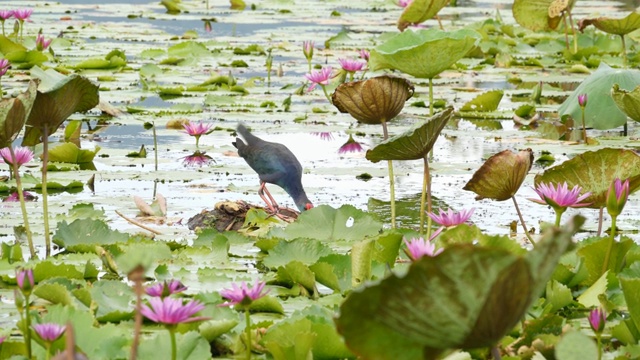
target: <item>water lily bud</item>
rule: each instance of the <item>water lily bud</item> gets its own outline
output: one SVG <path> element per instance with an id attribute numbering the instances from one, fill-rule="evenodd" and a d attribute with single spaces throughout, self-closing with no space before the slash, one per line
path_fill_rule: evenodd
<path id="1" fill-rule="evenodd" d="M 580 107 L 585 108 L 587 104 L 587 93 L 578 95 L 578 100 Z"/>
<path id="2" fill-rule="evenodd" d="M 16 278 L 17 284 L 19 288 L 23 294 L 30 294 L 35 284 L 34 279 L 33 269 L 16 269 Z"/>
<path id="3" fill-rule="evenodd" d="M 629 195 L 629 181 L 628 179 L 623 182 L 617 177 L 612 183 L 607 193 L 607 198 L 606 203 L 607 211 L 610 216 L 614 217 L 619 215 L 622 211 L 625 205 Z"/>
<path id="4" fill-rule="evenodd" d="M 594 332 L 599 333 L 600 333 L 604 330 L 605 326 L 606 316 L 604 310 L 603 310 L 599 308 L 596 308 L 592 310 L 591 311 L 588 318 L 590 325 Z"/>

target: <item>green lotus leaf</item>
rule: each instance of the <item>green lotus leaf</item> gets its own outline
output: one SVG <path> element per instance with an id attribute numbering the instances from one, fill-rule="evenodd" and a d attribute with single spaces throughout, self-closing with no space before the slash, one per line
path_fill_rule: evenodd
<path id="1" fill-rule="evenodd" d="M 433 147 L 440 133 L 453 114 L 453 107 L 449 107 L 443 111 L 427 119 L 412 126 L 409 130 L 390 138 L 382 142 L 372 149 L 367 151 L 366 158 L 375 163 L 384 160 L 414 160 L 424 158 Z"/>
<path id="2" fill-rule="evenodd" d="M 14 68 L 21 69 L 29 69 L 35 66 L 41 65 L 43 62 L 48 61 L 47 56 L 41 52 L 36 50 L 31 50 L 29 51 L 16 51 L 6 54 L 5 58 L 12 63 Z"/>
<path id="3" fill-rule="evenodd" d="M 332 103 L 341 113 L 348 113 L 358 121 L 362 123 L 371 124 L 380 124 L 391 120 L 397 116 L 403 108 L 406 101 L 413 96 L 414 90 L 414 86 L 407 80 L 401 77 L 397 77 L 388 75 L 383 75 L 366 80 L 349 82 L 340 84 L 332 95 Z"/>
<path id="4" fill-rule="evenodd" d="M 481 36 L 478 32 L 467 29 L 446 32 L 434 29 L 416 31 L 408 30 L 392 37 L 372 50 L 371 49 L 369 64 L 373 70 L 394 69 L 419 78 L 431 79 L 450 67 L 464 56 L 479 43 Z"/>
<path id="5" fill-rule="evenodd" d="M 415 0 L 407 6 L 398 20 L 397 26 L 400 31 L 404 31 L 408 26 L 421 23 L 434 17 L 450 0 Z"/>
<path id="6" fill-rule="evenodd" d="M 569 189 L 577 185 L 582 187 L 583 192 L 592 192 L 585 202 L 591 202 L 590 208 L 600 208 L 606 206 L 606 194 L 612 182 L 617 178 L 630 180 L 630 193 L 634 192 L 640 188 L 640 157 L 632 150 L 605 148 L 595 151 L 588 151 L 549 169 L 535 177 L 534 182 L 536 186 L 542 183 L 555 183 L 567 182 Z"/>
<path id="7" fill-rule="evenodd" d="M 503 90 L 493 90 L 481 94 L 477 96 L 473 99 L 463 105 L 460 109 L 461 112 L 471 111 L 478 112 L 487 112 L 496 111 L 502 98 L 504 93 Z"/>
<path id="8" fill-rule="evenodd" d="M 602 62 L 595 72 L 583 80 L 583 81 L 565 101 L 560 107 L 558 112 L 561 117 L 567 116 L 571 116 L 575 121 L 580 122 L 582 118 L 582 111 L 578 102 L 578 95 L 583 94 L 587 94 L 588 100 L 585 110 L 585 122 L 586 126 L 601 130 L 605 130 L 615 128 L 624 125 L 627 121 L 627 116 L 616 105 L 611 94 L 611 90 L 614 84 L 618 84 L 618 89 L 622 89 L 631 91 L 640 84 L 640 71 L 627 69 L 614 69 Z"/>
<path id="9" fill-rule="evenodd" d="M 456 244 L 446 248 L 444 252 L 434 258 L 426 256 L 412 264 L 405 275 L 393 275 L 370 287 L 354 290 L 341 306 L 336 325 L 351 350 L 362 358 L 379 359 L 434 359 L 446 349 L 462 348 L 466 349 L 493 346 L 522 318 L 530 305 L 539 296 L 571 241 L 571 237 L 584 222 L 584 218 L 576 217 L 563 229 L 551 228 L 546 231 L 534 250 L 522 255 L 515 254 L 500 248 L 467 244 Z"/>
<path id="10" fill-rule="evenodd" d="M 0 149 L 9 146 L 21 131 L 30 113 L 36 97 L 37 88 L 38 84 L 38 80 L 31 80 L 26 91 L 22 93 L 15 98 L 2 98 L 0 101 Z"/>
<path id="11" fill-rule="evenodd" d="M 25 51 L 26 53 L 27 49 L 27 48 L 21 44 L 17 43 L 13 41 L 9 38 L 3 35 L 0 35 L 0 53 L 4 54 L 8 54 L 14 52 Z"/>
<path id="12" fill-rule="evenodd" d="M 55 132 L 62 123 L 72 114 L 89 110 L 99 103 L 99 87 L 86 78 L 75 74 L 66 77 L 52 69 L 45 71 L 35 66 L 31 71 L 31 75 L 40 79 L 41 81 L 32 110 L 26 122 L 27 126 L 22 144 L 24 146 L 32 146 L 42 142 L 43 131 L 46 127 L 49 135 Z"/>
<path id="13" fill-rule="evenodd" d="M 622 19 L 618 19 L 606 17 L 590 18 L 584 19 L 579 22 L 579 29 L 582 31 L 586 26 L 592 25 L 604 32 L 611 34 L 620 35 L 622 36 L 630 33 L 640 28 L 640 13 L 634 11 Z"/>
<path id="14" fill-rule="evenodd" d="M 636 121 L 640 121 L 640 84 L 632 91 L 628 91 L 621 89 L 618 84 L 614 84 L 611 93 L 612 98 L 619 109 L 623 111 L 626 115 Z"/>
<path id="15" fill-rule="evenodd" d="M 475 199 L 480 200 L 486 198 L 502 201 L 509 199 L 517 192 L 531 167 L 533 162 L 533 154 L 531 149 L 526 149 L 514 154 L 511 150 L 505 150 L 490 157 L 474 174 L 471 180 L 467 183 L 463 189 L 475 192 L 477 195 Z"/>
<path id="16" fill-rule="evenodd" d="M 60 145 L 56 146 L 49 151 L 49 161 L 56 162 L 68 163 L 77 164 L 88 163 L 92 162 L 95 156 L 100 149 L 97 145 L 94 150 L 81 149 L 76 145 L 72 143 L 68 142 Z"/>
<path id="17" fill-rule="evenodd" d="M 568 5 L 554 0 L 515 0 L 512 7 L 512 11 L 514 18 L 519 25 L 533 31 L 549 31 L 557 28 L 561 21 L 562 16 L 549 16 L 558 14 L 560 9 L 565 8 L 572 9 L 576 0 L 570 0 Z"/>
<path id="18" fill-rule="evenodd" d="M 53 237 L 53 243 L 64 248 L 70 252 L 88 252 L 90 253 L 95 251 L 95 245 L 99 245 L 112 244 L 120 242 L 125 242 L 129 239 L 129 235 L 118 231 L 109 229 L 108 225 L 103 220 L 83 219 L 77 219 L 69 224 L 64 220 L 58 223 L 58 227 L 56 232 Z"/>

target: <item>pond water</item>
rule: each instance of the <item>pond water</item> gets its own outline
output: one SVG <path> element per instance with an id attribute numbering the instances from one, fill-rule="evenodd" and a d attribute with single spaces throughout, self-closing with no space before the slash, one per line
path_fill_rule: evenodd
<path id="1" fill-rule="evenodd" d="M 73 179 L 85 182 L 95 175 L 95 191 L 86 187 L 78 193 L 59 193 L 51 196 L 52 217 L 65 213 L 76 202 L 90 202 L 106 211 L 113 227 L 132 232 L 140 230 L 114 214 L 116 209 L 133 218 L 137 212 L 131 196 L 137 195 L 150 202 L 157 191 L 168 199 L 168 223 L 158 227 L 167 239 L 193 237 L 186 220 L 224 200 L 243 200 L 260 205 L 257 176 L 235 152 L 232 131 L 240 121 L 249 125 L 257 136 L 287 145 L 304 166 L 303 183 L 312 202 L 337 207 L 347 204 L 377 212 L 388 224 L 388 207 L 371 199 L 389 201 L 389 180 L 385 163 L 372 164 L 360 153 L 338 154 L 338 150 L 351 134 L 368 150 L 381 140 L 380 127 L 356 124 L 348 115 L 338 113 L 317 90 L 300 96 L 292 93 L 301 86 L 308 67 L 301 50 L 302 40 L 315 40 L 317 48 L 313 64 L 337 66 L 337 58 L 356 56 L 358 49 L 375 47 L 382 33 L 396 31 L 394 25 L 402 10 L 390 2 L 356 1 L 347 5 L 339 1 L 256 1 L 256 10 L 231 11 L 227 2 L 211 1 L 209 10 L 202 1 L 182 1 L 185 12 L 169 15 L 160 3 L 137 0 L 64 0 L 56 2 L 22 1 L 19 6 L 34 7 L 33 23 L 27 23 L 27 35 L 33 37 L 40 27 L 47 38 L 62 34 L 52 45 L 60 64 L 70 67 L 88 58 L 102 58 L 115 48 L 125 51 L 128 62 L 126 69 L 77 70 L 94 81 L 106 76 L 112 79 L 101 82 L 101 99 L 124 111 L 134 107 L 138 112 L 106 120 L 96 112 L 71 117 L 86 120 L 93 130 L 83 133 L 82 148 L 101 148 L 95 161 L 96 171 L 52 172 L 51 179 L 64 182 Z M 456 119 L 450 122 L 440 136 L 430 157 L 433 179 L 433 194 L 443 206 L 459 209 L 475 207 L 474 223 L 493 234 L 510 234 L 510 223 L 518 219 L 511 202 L 475 201 L 473 193 L 461 189 L 486 158 L 502 150 L 532 148 L 537 159 L 545 149 L 552 152 L 558 163 L 591 148 L 574 142 L 561 141 L 534 130 L 520 130 L 511 119 Z M 483 90 L 500 89 L 506 91 L 499 110 L 510 111 L 518 106 L 517 96 L 527 96 L 541 76 L 536 68 L 446 72 L 435 80 L 435 96 L 458 108 Z M 159 95 L 152 86 L 145 86 L 138 72 L 143 65 L 158 65 L 163 73 L 144 81 L 167 87 L 199 85 L 215 74 L 231 75 L 248 90 L 248 95 L 222 91 L 184 91 L 184 96 L 168 98 Z M 509 1 L 459 1 L 459 7 L 442 9 L 444 26 L 458 27 L 498 15 L 507 23 L 513 23 Z M 399 219 L 401 225 L 412 226 L 417 223 L 418 200 L 422 184 L 422 161 L 394 162 L 397 198 L 412 204 Z M 204 167 L 186 167 L 182 160 L 196 149 L 194 140 L 182 131 L 166 128 L 168 122 L 180 119 L 211 122 L 220 129 L 200 139 L 200 148 L 215 160 Z M 525 200 L 536 195 L 532 190 L 533 176 L 544 169 L 536 164 L 517 196 L 526 221 L 537 230 L 539 221 L 553 221 L 552 210 Z M 429 112 L 423 107 L 409 106 L 422 100 L 428 104 L 426 81 L 414 79 L 417 96 L 408 101 L 404 111 L 390 126 L 392 133 L 399 133 Z M 576 19 L 594 13 L 619 14 L 638 5 L 636 1 L 614 2 L 581 1 L 574 11 Z M 549 75 L 551 88 L 542 97 L 563 100 L 586 75 L 560 73 Z M 593 131 L 590 135 L 602 138 L 601 145 L 638 147 L 638 126 L 630 122 L 628 139 L 620 137 L 621 128 L 606 132 Z M 12 227 L 21 222 L 18 204 L 3 203 L 1 209 L 0 240 L 9 241 L 14 237 Z M 254 45 L 273 50 L 274 71 L 267 87 L 264 54 L 233 55 L 233 49 Z M 206 55 L 172 54 L 168 48 L 186 40 L 188 35 L 211 51 Z M 636 195 L 618 220 L 621 230 L 638 229 L 638 220 L 629 216 L 640 211 Z M 153 169 L 153 133 L 142 126 L 146 121 L 157 125 L 159 169 Z M 20 90 L 28 76 L 24 72 L 3 80 L 4 88 Z M 40 201 L 28 204 L 40 240 L 42 231 Z M 550 101 L 539 108 L 543 115 L 553 120 L 559 102 Z M 272 185 L 271 191 L 282 205 L 293 207 L 290 197 Z M 346 29 L 348 35 L 328 50 L 324 42 Z M 595 231 L 596 210 L 581 210 L 589 219 L 586 230 Z M 145 160 L 125 156 L 144 145 L 149 153 Z M 178 65 L 160 64 L 161 60 L 171 57 L 184 58 Z M 247 62 L 246 69 L 228 66 L 236 58 Z M 205 31 L 203 19 L 215 19 L 210 32 Z M 328 142 L 313 133 L 330 132 L 332 137 Z M 508 80 L 516 73 L 524 82 L 516 84 Z M 0 8 L 15 7 L 16 2 L 0 2 Z M 358 180 L 357 175 L 371 174 L 370 181 Z M 290 97 L 291 105 L 287 112 L 281 104 Z M 161 55 L 150 55 L 150 50 L 159 50 Z M 60 132 L 51 138 L 55 146 Z M 428 21 L 426 26 L 436 26 L 435 21 Z M 260 106 L 272 101 L 274 107 Z"/>

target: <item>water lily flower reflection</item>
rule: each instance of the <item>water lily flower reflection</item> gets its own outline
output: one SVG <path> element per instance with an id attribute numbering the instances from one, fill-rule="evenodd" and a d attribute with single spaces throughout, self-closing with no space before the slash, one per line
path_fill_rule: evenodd
<path id="1" fill-rule="evenodd" d="M 0 162 L 4 162 L 10 165 L 13 165 L 15 161 L 19 167 L 27 163 L 33 159 L 34 154 L 29 148 L 25 147 L 18 147 L 14 148 L 15 160 L 11 154 L 11 150 L 7 147 L 0 150 Z"/>
<path id="2" fill-rule="evenodd" d="M 363 150 L 362 144 L 354 140 L 352 135 L 350 133 L 348 141 L 339 148 L 338 153 L 341 154 L 353 152 L 362 152 Z"/>
<path id="3" fill-rule="evenodd" d="M 332 132 L 313 132 L 312 134 L 320 137 L 322 140 L 329 141 L 333 140 L 333 135 L 330 133 Z"/>
<path id="4" fill-rule="evenodd" d="M 467 222 L 474 212 L 476 208 L 472 208 L 469 210 L 462 210 L 458 212 L 455 212 L 451 209 L 449 209 L 445 212 L 440 209 L 439 214 L 437 214 L 434 212 L 427 214 L 431 219 L 440 225 L 446 227 L 451 227 L 459 225 Z"/>
<path id="5" fill-rule="evenodd" d="M 4 202 L 18 202 L 20 201 L 18 192 L 13 192 L 13 193 L 6 197 L 3 201 Z M 26 191 L 23 191 L 23 196 L 26 202 L 27 201 L 35 201 L 37 200 L 37 196 L 33 195 L 33 194 Z"/>
<path id="6" fill-rule="evenodd" d="M 252 287 L 250 287 L 243 281 L 240 286 L 234 283 L 231 289 L 225 289 L 220 291 L 220 295 L 229 300 L 219 306 L 232 306 L 237 305 L 246 306 L 250 305 L 253 301 L 257 300 L 265 296 L 269 291 L 263 291 L 266 283 L 257 279 Z"/>
<path id="7" fill-rule="evenodd" d="M 213 161 L 215 161 L 210 156 L 205 153 L 207 152 L 199 151 L 195 151 L 194 153 L 190 155 L 183 158 L 183 164 L 187 166 L 196 166 L 200 167 L 208 164 Z"/>
<path id="8" fill-rule="evenodd" d="M 162 298 L 158 297 L 149 298 L 149 305 L 142 305 L 141 312 L 147 318 L 157 323 L 168 325 L 177 325 L 177 324 L 203 320 L 207 320 L 207 317 L 194 317 L 195 314 L 205 308 L 203 304 L 196 300 L 192 300 L 184 303 L 182 299 L 178 299 L 169 297 Z"/>
<path id="9" fill-rule="evenodd" d="M 51 343 L 58 339 L 65 333 L 66 327 L 55 323 L 43 323 L 41 324 L 37 324 L 32 326 L 32 327 L 36 333 L 43 341 Z"/>
<path id="10" fill-rule="evenodd" d="M 416 261 L 425 256 L 433 257 L 438 255 L 444 250 L 443 248 L 437 249 L 436 248 L 432 241 L 436 237 L 442 232 L 443 228 L 440 228 L 427 240 L 421 237 L 419 238 L 412 238 L 409 242 L 404 238 L 404 242 L 407 247 L 406 253 L 410 257 L 412 261 Z"/>
<path id="11" fill-rule="evenodd" d="M 160 282 L 146 288 L 146 293 L 151 296 L 158 297 L 167 297 L 167 296 L 185 291 L 187 287 L 177 280 L 171 280 L 169 281 Z"/>

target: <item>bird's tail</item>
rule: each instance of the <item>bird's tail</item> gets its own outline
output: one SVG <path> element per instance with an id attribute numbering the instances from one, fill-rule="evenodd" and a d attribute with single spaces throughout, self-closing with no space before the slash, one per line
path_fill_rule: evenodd
<path id="1" fill-rule="evenodd" d="M 237 131 L 245 140 L 248 146 L 260 140 L 259 138 L 250 133 L 248 129 L 241 123 L 237 125 Z"/>

